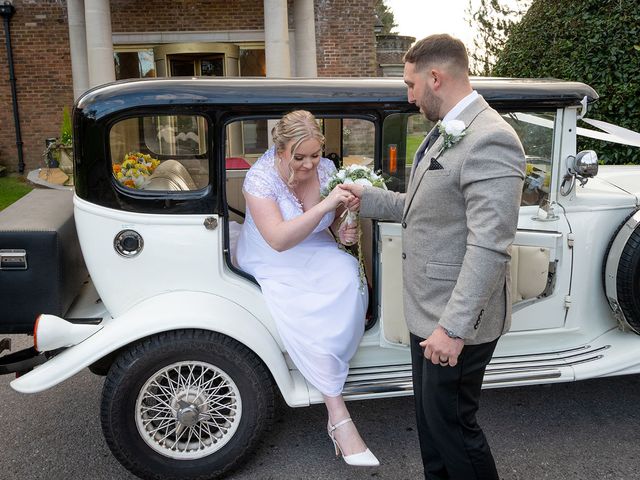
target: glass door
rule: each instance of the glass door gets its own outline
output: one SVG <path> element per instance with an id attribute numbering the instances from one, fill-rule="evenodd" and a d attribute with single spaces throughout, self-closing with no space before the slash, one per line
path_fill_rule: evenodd
<path id="1" fill-rule="evenodd" d="M 182 76 L 191 77 L 195 76 L 216 77 L 228 76 L 233 77 L 239 75 L 239 56 L 240 50 L 237 45 L 225 43 L 199 42 L 181 43 L 159 45 L 153 48 L 154 60 L 158 77 L 171 77 Z"/>
<path id="2" fill-rule="evenodd" d="M 167 56 L 169 67 L 169 72 L 171 77 L 184 76 L 224 76 L 224 54 L 177 54 Z"/>

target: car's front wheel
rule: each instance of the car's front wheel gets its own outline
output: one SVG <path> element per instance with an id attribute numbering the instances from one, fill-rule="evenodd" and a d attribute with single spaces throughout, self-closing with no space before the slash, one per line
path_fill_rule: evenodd
<path id="1" fill-rule="evenodd" d="M 109 370 L 103 390 L 101 413 L 102 428 L 111 451 L 124 467 L 141 478 L 193 480 L 214 478 L 236 466 L 257 444 L 261 433 L 272 423 L 274 408 L 273 382 L 266 367 L 254 353 L 231 338 L 213 332 L 190 330 L 163 333 L 146 339 L 122 353 Z"/>

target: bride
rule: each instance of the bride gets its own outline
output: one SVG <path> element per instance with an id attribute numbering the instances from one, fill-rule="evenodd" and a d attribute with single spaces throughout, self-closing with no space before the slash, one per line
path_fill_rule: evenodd
<path id="1" fill-rule="evenodd" d="M 352 358 L 363 334 L 368 295 L 361 287 L 357 260 L 339 248 L 328 228 L 335 230 L 345 205 L 355 202 L 353 196 L 338 186 L 323 200 L 320 193 L 336 170 L 332 162 L 321 155 L 324 138 L 313 115 L 306 111 L 299 110 L 288 113 L 272 129 L 273 145 L 248 171 L 242 188 L 248 211 L 238 241 L 237 259 L 240 267 L 254 276 L 260 285 L 287 352 L 304 377 L 321 392 L 328 412 L 328 432 L 337 454 L 341 454 L 347 464 L 361 466 L 376 466 L 380 463 L 366 446 L 351 419 L 341 394 Z M 339 228 L 338 235 L 342 243 L 351 245 L 356 239 L 356 225 Z"/>

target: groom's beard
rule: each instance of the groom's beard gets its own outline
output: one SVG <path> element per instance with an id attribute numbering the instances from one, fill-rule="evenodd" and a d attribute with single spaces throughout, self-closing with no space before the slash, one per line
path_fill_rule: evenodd
<path id="1" fill-rule="evenodd" d="M 424 93 L 423 97 L 421 101 L 421 106 L 424 116 L 429 120 L 433 122 L 437 122 L 440 118 L 440 109 L 443 102 L 437 96 L 433 94 L 429 87 L 426 87 Z"/>

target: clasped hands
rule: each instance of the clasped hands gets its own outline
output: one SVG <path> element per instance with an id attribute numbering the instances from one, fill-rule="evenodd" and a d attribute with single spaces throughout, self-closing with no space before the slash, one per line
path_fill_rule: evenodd
<path id="1" fill-rule="evenodd" d="M 328 201 L 332 196 L 335 203 L 335 208 L 343 207 L 344 211 L 341 216 L 342 218 L 350 212 L 354 212 L 358 211 L 360 204 L 360 197 L 362 193 L 362 189 L 352 189 L 350 185 L 339 184 L 334 188 L 327 198 Z M 347 246 L 352 245 L 358 241 L 358 226 L 356 221 L 342 221 L 338 229 L 338 236 L 340 243 Z"/>

